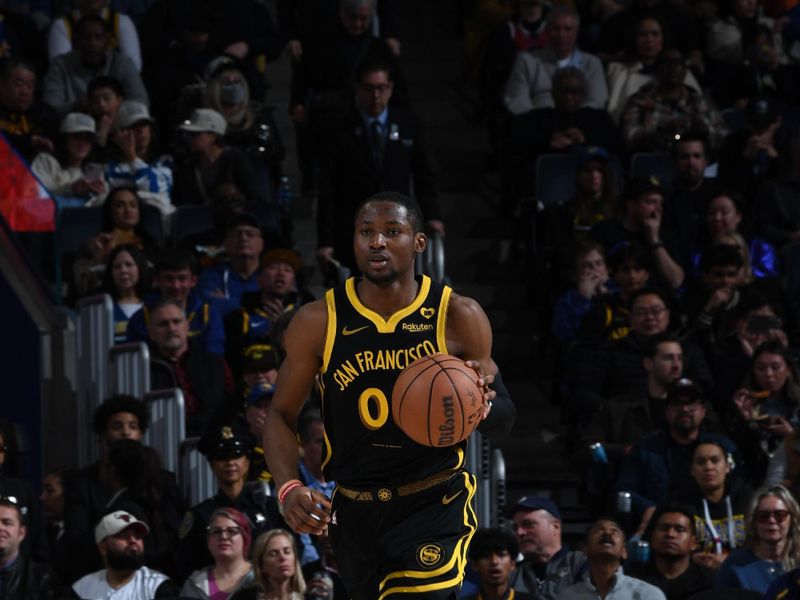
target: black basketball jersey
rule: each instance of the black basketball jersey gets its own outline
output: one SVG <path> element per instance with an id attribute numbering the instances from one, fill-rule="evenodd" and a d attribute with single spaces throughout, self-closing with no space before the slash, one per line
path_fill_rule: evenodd
<path id="1" fill-rule="evenodd" d="M 425 275 L 417 278 L 420 290 L 412 303 L 386 320 L 363 305 L 357 296 L 356 279 L 350 278 L 341 286 L 326 292 L 327 315 L 328 319 L 323 363 L 319 377 L 325 430 L 325 445 L 322 463 L 326 479 L 355 486 L 396 485 L 416 481 L 434 473 L 463 466 L 466 442 L 444 448 L 433 448 L 417 444 L 399 429 L 392 418 L 391 398 L 393 386 L 399 373 L 418 358 L 439 352 L 447 353 L 445 334 L 447 310 L 452 288 L 434 283 Z"/>

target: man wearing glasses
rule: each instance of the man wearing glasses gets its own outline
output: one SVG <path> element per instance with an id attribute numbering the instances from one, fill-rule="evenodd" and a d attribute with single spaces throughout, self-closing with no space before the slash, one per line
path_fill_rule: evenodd
<path id="1" fill-rule="evenodd" d="M 594 413 L 606 400 L 615 396 L 637 392 L 645 393 L 647 389 L 647 373 L 643 361 L 647 345 L 652 338 L 669 330 L 670 316 L 668 297 L 662 292 L 653 288 L 642 288 L 632 294 L 630 302 L 630 333 L 622 339 L 605 342 L 580 344 L 570 350 L 567 365 L 567 378 L 570 388 L 570 401 L 582 424 L 590 422 Z M 683 373 L 706 393 L 710 393 L 712 388 L 712 377 L 710 369 L 701 349 L 691 340 L 681 340 L 683 351 Z"/>
<path id="2" fill-rule="evenodd" d="M 220 509 L 234 508 L 248 517 L 253 527 L 253 538 L 274 528 L 289 529 L 279 512 L 276 497 L 266 494 L 260 482 L 247 482 L 250 465 L 250 455 L 254 446 L 253 436 L 228 426 L 213 429 L 201 439 L 199 447 L 207 458 L 220 488 L 216 495 L 194 506 L 187 512 L 181 525 L 176 556 L 176 571 L 183 577 L 214 562 L 206 544 L 207 528 L 213 514 Z M 307 535 L 306 535 L 297 539 L 298 546 L 301 550 L 303 563 L 319 559 Z"/>
<path id="3" fill-rule="evenodd" d="M 695 483 L 690 473 L 692 456 L 698 443 L 712 441 L 724 448 L 726 453 L 734 457 L 734 474 L 742 468 L 735 444 L 726 436 L 703 430 L 708 410 L 701 389 L 690 380 L 682 377 L 668 388 L 664 411 L 665 427 L 652 433 L 635 443 L 623 460 L 617 482 L 617 491 L 631 493 L 631 508 L 635 517 L 642 517 L 636 533 L 642 535 L 658 503 L 665 500 L 669 494 L 688 488 Z"/>
<path id="4" fill-rule="evenodd" d="M 324 272 L 328 272 L 333 258 L 355 271 L 352 231 L 353 215 L 360 201 L 380 191 L 392 190 L 415 197 L 421 208 L 426 221 L 426 228 L 444 235 L 444 225 L 438 218 L 437 198 L 432 167 L 422 127 L 413 114 L 389 104 L 395 91 L 391 65 L 376 57 L 361 64 L 356 75 L 354 106 L 324 149 L 321 166 L 317 229 L 318 241 L 317 257 Z"/>

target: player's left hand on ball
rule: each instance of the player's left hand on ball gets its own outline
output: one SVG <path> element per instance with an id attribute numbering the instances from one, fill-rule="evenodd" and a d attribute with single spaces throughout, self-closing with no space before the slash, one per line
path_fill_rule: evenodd
<path id="1" fill-rule="evenodd" d="M 327 528 L 330 518 L 331 503 L 325 495 L 316 490 L 306 487 L 299 487 L 290 491 L 286 496 L 283 507 L 284 518 L 289 526 L 297 533 L 307 533 L 317 535 L 321 535 Z"/>
<path id="2" fill-rule="evenodd" d="M 483 391 L 483 412 L 481 418 L 483 421 L 488 415 L 492 406 L 492 402 L 496 396 L 496 392 L 488 387 L 494 380 L 494 374 L 483 374 L 481 367 L 480 362 L 475 360 L 469 360 L 464 363 L 469 367 L 473 369 L 478 373 L 479 377 L 477 384 Z"/>

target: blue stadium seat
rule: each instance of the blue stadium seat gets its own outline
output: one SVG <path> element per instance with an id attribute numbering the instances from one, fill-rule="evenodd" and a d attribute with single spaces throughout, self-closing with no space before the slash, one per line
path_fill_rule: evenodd
<path id="1" fill-rule="evenodd" d="M 186 237 L 190 235 L 208 230 L 213 227 L 213 222 L 211 210 L 208 206 L 180 206 L 176 210 L 172 218 L 172 238 L 175 243 L 179 242 Z"/>
<path id="2" fill-rule="evenodd" d="M 149 205 L 145 205 L 141 219 L 142 224 L 146 232 L 155 240 L 160 244 L 163 240 L 162 217 L 162 213 L 158 208 Z"/>
<path id="3" fill-rule="evenodd" d="M 571 198 L 575 193 L 575 183 L 577 168 L 577 157 L 572 154 L 545 154 L 539 156 L 536 161 L 536 175 L 534 193 L 534 200 L 540 209 L 551 205 L 560 203 Z"/>
<path id="4" fill-rule="evenodd" d="M 675 171 L 673 161 L 668 153 L 636 153 L 631 157 L 629 173 L 631 178 L 636 177 L 653 175 L 659 178 L 663 186 L 669 186 L 675 178 Z"/>
<path id="5" fill-rule="evenodd" d="M 56 234 L 58 252 L 62 256 L 66 253 L 77 251 L 87 240 L 100 232 L 102 225 L 102 207 L 87 207 L 65 208 L 58 212 Z"/>
<path id="6" fill-rule="evenodd" d="M 722 116 L 729 130 L 729 133 L 735 133 L 745 128 L 746 122 L 745 112 L 741 108 L 730 107 L 732 108 L 727 108 L 721 111 Z"/>

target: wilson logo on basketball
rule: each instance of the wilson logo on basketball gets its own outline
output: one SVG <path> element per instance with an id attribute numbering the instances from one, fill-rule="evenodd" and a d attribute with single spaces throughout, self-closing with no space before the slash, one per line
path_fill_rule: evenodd
<path id="1" fill-rule="evenodd" d="M 444 421 L 439 427 L 438 446 L 447 446 L 452 445 L 455 441 L 455 423 L 454 419 L 455 415 L 453 396 L 446 395 L 442 397 Z"/>
<path id="2" fill-rule="evenodd" d="M 417 553 L 417 559 L 419 564 L 424 567 L 429 568 L 436 566 L 437 564 L 441 562 L 444 555 L 444 549 L 439 543 L 428 543 L 419 547 Z"/>
<path id="3" fill-rule="evenodd" d="M 434 328 L 433 324 L 427 323 L 403 323 L 401 328 L 405 331 L 417 333 L 420 332 L 430 331 Z"/>

